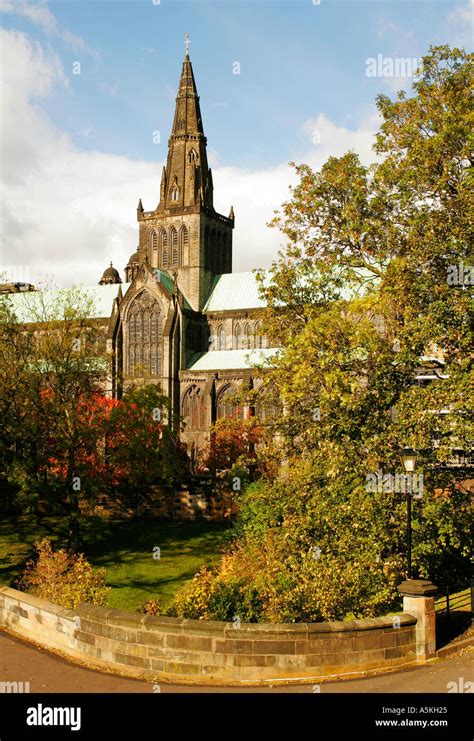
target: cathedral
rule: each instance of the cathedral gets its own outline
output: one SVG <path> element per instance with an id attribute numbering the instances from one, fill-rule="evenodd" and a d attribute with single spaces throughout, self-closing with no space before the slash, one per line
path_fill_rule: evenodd
<path id="1" fill-rule="evenodd" d="M 261 314 L 265 307 L 253 272 L 232 273 L 234 214 L 232 206 L 227 217 L 214 209 L 212 173 L 207 161 L 206 140 L 192 65 L 186 49 L 179 85 L 166 165 L 162 170 L 159 202 L 154 210 L 145 211 L 140 198 L 137 209 L 138 245 L 125 268 L 125 282 L 111 263 L 95 286 L 81 286 L 80 291 L 92 309 L 88 316 L 100 329 L 107 358 L 104 386 L 108 395 L 120 398 L 132 384 L 157 383 L 170 401 L 171 419 L 183 421 L 181 437 L 190 450 L 207 448 L 210 426 L 222 417 L 245 418 L 255 412 L 261 419 L 275 411 L 267 407 L 251 409 L 232 400 L 242 383 L 251 388 L 257 383 L 255 367 L 263 365 L 278 349 L 268 347 L 261 328 Z M 0 294 L 9 294 L 12 309 L 20 323 L 32 323 L 40 329 L 56 317 L 41 314 L 45 306 L 54 306 L 59 289 L 37 290 L 29 283 L 0 284 Z"/>
<path id="2" fill-rule="evenodd" d="M 138 244 L 125 269 L 125 284 L 111 263 L 101 278 L 100 286 L 116 292 L 107 332 L 107 342 L 110 355 L 110 393 L 119 398 L 129 385 L 138 381 L 157 383 L 170 400 L 173 418 L 184 421 L 183 441 L 190 447 L 206 447 L 209 428 L 220 417 L 246 417 L 251 410 L 233 403 L 232 397 L 242 383 L 253 386 L 252 369 L 274 353 L 275 349 L 266 347 L 259 318 L 264 307 L 254 273 L 232 273 L 232 239 L 235 220 L 233 207 L 226 217 L 215 210 L 213 202 L 213 177 L 208 164 L 204 131 L 195 79 L 188 51 L 186 51 L 180 79 L 166 165 L 162 170 L 159 203 L 153 211 L 145 210 L 140 199 L 137 210 Z"/>

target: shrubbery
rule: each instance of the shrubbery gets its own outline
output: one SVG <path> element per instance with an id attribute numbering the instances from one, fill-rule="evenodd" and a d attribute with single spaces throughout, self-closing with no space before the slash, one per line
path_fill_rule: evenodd
<path id="1" fill-rule="evenodd" d="M 264 496 L 273 496 L 273 512 L 278 511 L 277 492 L 275 485 L 254 484 L 241 501 L 240 520 L 241 538 L 214 569 L 203 568 L 177 595 L 163 614 L 190 618 L 232 621 L 237 617 L 243 622 L 314 622 L 376 616 L 395 608 L 398 597 L 396 587 L 402 578 L 402 559 L 389 550 L 380 559 L 377 554 L 385 552 L 384 541 L 388 540 L 389 523 L 379 548 L 377 542 L 380 531 L 371 520 L 371 512 L 362 504 L 344 513 L 344 503 L 341 499 L 342 517 L 331 517 L 326 506 L 328 501 L 321 495 L 320 506 L 312 510 L 311 495 L 303 490 L 290 492 L 287 487 L 281 487 L 288 500 L 280 505 L 283 513 L 280 521 L 264 523 Z M 261 521 L 245 525 L 245 518 L 259 506 Z M 337 528 L 338 535 L 335 540 L 333 527 Z"/>
<path id="2" fill-rule="evenodd" d="M 84 602 L 102 606 L 106 604 L 107 595 L 110 590 L 105 583 L 106 573 L 104 568 L 94 569 L 83 554 L 71 555 L 62 549 L 54 551 L 49 540 L 44 539 L 33 544 L 38 557 L 29 561 L 19 583 L 19 587 L 36 596 L 66 608 L 75 608 L 80 602 Z"/>

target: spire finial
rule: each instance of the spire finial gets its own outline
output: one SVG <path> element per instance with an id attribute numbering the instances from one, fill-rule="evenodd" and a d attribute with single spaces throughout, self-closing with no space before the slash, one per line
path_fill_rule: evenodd
<path id="1" fill-rule="evenodd" d="M 186 57 L 190 56 L 189 55 L 189 52 L 190 38 L 188 33 L 185 33 L 184 36 L 184 40 Z"/>

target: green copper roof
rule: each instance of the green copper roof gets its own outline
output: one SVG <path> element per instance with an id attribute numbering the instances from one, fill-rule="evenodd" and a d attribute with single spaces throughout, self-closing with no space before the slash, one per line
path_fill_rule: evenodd
<path id="1" fill-rule="evenodd" d="M 170 295 L 172 295 L 174 291 L 174 282 L 172 277 L 165 271 L 161 270 L 157 268 L 153 268 L 153 273 L 158 282 L 159 282 L 163 285 Z M 184 307 L 191 310 L 191 306 L 187 299 L 183 293 L 184 303 Z"/>
<path id="2" fill-rule="evenodd" d="M 165 271 L 155 268 L 153 272 L 158 281 L 162 283 L 165 288 L 167 289 L 170 294 L 173 294 L 174 287 L 174 283 L 172 277 Z"/>
<path id="3" fill-rule="evenodd" d="M 252 272 L 244 272 L 240 273 L 233 273 L 218 275 L 214 280 L 209 298 L 204 308 L 204 312 L 256 309 L 265 307 L 264 301 L 259 297 L 258 288 L 259 285 L 256 278 L 256 274 Z"/>
<path id="4" fill-rule="evenodd" d="M 131 284 L 109 284 L 90 286 L 81 286 L 70 289 L 51 289 L 21 293 L 6 294 L 18 322 L 28 323 L 57 320 L 65 318 L 61 314 L 66 299 L 73 305 L 80 307 L 85 304 L 88 311 L 88 318 L 108 318 L 112 315 L 113 302 L 117 297 L 120 286 L 124 295 Z"/>
<path id="5" fill-rule="evenodd" d="M 236 370 L 247 369 L 251 369 L 252 367 L 265 365 L 275 354 L 279 352 L 279 348 L 266 348 L 268 349 L 245 350 L 215 350 L 204 353 L 200 357 L 196 355 L 192 357 L 188 366 L 188 370 L 199 371 Z"/>
<path id="6" fill-rule="evenodd" d="M 203 310 L 206 313 L 225 311 L 241 311 L 265 308 L 266 304 L 259 294 L 260 284 L 257 280 L 255 272 L 241 272 L 243 273 L 224 274 L 216 276 L 211 288 L 211 293 Z M 357 271 L 360 276 L 366 279 L 366 284 L 361 286 L 355 286 L 348 283 L 341 289 L 341 297 L 346 300 L 351 300 L 358 295 L 362 295 L 375 283 L 379 282 L 378 278 L 368 270 L 362 268 Z M 264 286 L 272 285 L 272 274 L 264 271 Z"/>

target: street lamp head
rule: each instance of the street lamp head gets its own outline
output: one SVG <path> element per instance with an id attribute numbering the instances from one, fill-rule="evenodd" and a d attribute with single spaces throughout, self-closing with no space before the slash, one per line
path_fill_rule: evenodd
<path id="1" fill-rule="evenodd" d="M 406 473 L 412 473 L 415 471 L 417 455 L 416 451 L 410 448 L 403 448 L 399 453 L 402 464 Z"/>

